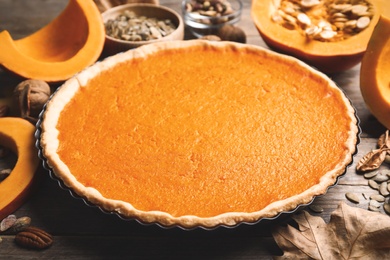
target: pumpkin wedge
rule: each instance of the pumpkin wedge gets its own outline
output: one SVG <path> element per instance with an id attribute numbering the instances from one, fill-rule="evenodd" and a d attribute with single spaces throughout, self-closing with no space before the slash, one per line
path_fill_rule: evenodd
<path id="1" fill-rule="evenodd" d="M 49 82 L 59 82 L 67 79 L 96 61 L 99 57 L 103 48 L 105 37 L 105 30 L 99 10 L 92 0 L 69 0 L 68 5 L 61 14 L 46 26 L 34 33 L 22 39 L 14 41 L 8 31 L 4 31 L 0 33 L 0 65 L 12 72 L 25 78 L 31 78 L 43 80 Z"/>
<path id="2" fill-rule="evenodd" d="M 372 4 L 374 11 L 371 20 L 367 28 L 355 35 L 345 39 L 337 41 L 322 41 L 311 39 L 305 35 L 302 31 L 295 29 L 288 29 L 273 20 L 273 14 L 275 14 L 281 3 L 281 0 L 253 0 L 252 4 L 251 13 L 254 23 L 264 41 L 270 48 L 282 53 L 288 54 L 296 57 L 315 67 L 321 71 L 329 74 L 343 71 L 351 68 L 360 62 L 366 49 L 369 39 L 383 9 L 388 7 L 384 4 L 386 0 L 367 0 Z M 327 3 L 332 1 L 321 1 Z"/>
<path id="3" fill-rule="evenodd" d="M 360 78 L 360 87 L 363 98 L 368 108 L 371 112 L 386 128 L 390 129 L 390 9 L 388 9 L 383 12 L 368 44 L 367 51 L 362 60 Z"/>
<path id="4" fill-rule="evenodd" d="M 4 117 L 0 119 L 0 144 L 8 148 L 17 155 L 18 158 L 15 166 L 9 176 L 0 183 L 0 220 L 4 218 L 13 212 L 23 204 L 27 198 L 37 178 L 38 174 L 37 169 L 39 164 L 39 160 L 35 146 L 35 140 L 34 136 L 35 128 L 31 123 L 23 119 L 14 117 Z"/>

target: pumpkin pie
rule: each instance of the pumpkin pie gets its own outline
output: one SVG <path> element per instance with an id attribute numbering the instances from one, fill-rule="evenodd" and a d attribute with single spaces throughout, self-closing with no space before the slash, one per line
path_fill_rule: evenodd
<path id="1" fill-rule="evenodd" d="M 194 40 L 152 44 L 112 56 L 92 66 L 65 82 L 51 98 L 42 117 L 40 143 L 44 156 L 56 177 L 81 197 L 105 210 L 146 223 L 158 223 L 164 226 L 199 227 L 234 226 L 241 222 L 254 223 L 263 218 L 272 218 L 285 211 L 292 211 L 300 205 L 308 203 L 316 196 L 325 193 L 337 180 L 351 162 L 357 143 L 358 127 L 354 109 L 344 94 L 329 78 L 296 59 L 275 53 L 257 46 L 226 42 L 212 42 Z"/>

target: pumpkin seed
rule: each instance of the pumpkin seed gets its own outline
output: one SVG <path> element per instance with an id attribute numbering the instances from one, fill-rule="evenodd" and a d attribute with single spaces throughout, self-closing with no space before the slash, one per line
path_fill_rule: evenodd
<path id="1" fill-rule="evenodd" d="M 385 201 L 385 197 L 382 195 L 378 194 L 374 194 L 370 196 L 370 199 L 373 200 L 380 202 L 384 202 Z"/>
<path id="2" fill-rule="evenodd" d="M 382 204 L 375 200 L 370 200 L 369 205 L 375 207 L 379 208 Z"/>
<path id="3" fill-rule="evenodd" d="M 371 179 L 369 180 L 368 181 L 368 185 L 373 189 L 378 190 L 379 188 L 379 184 L 375 181 Z"/>
<path id="4" fill-rule="evenodd" d="M 379 212 L 381 210 L 379 208 L 371 205 L 369 205 L 368 208 L 368 210 L 376 212 Z"/>
<path id="5" fill-rule="evenodd" d="M 355 193 L 347 192 L 345 195 L 348 200 L 354 203 L 358 204 L 360 201 L 359 196 Z"/>
<path id="6" fill-rule="evenodd" d="M 359 16 L 360 16 L 368 11 L 368 6 L 364 5 L 360 5 L 360 4 L 358 5 L 353 5 L 351 8 L 351 12 L 356 15 Z"/>
<path id="7" fill-rule="evenodd" d="M 316 213 L 321 213 L 325 210 L 320 206 L 316 205 L 311 205 L 309 206 L 310 210 L 311 210 Z"/>
<path id="8" fill-rule="evenodd" d="M 348 12 L 352 9 L 352 5 L 350 4 L 334 4 L 329 7 L 331 7 L 331 11 L 344 12 Z"/>
<path id="9" fill-rule="evenodd" d="M 368 172 L 364 174 L 364 176 L 367 180 L 368 179 L 375 177 L 378 173 L 377 171 L 370 171 L 372 172 Z"/>
<path id="10" fill-rule="evenodd" d="M 390 215 L 390 205 L 387 201 L 387 203 L 384 203 L 383 207 L 385 212 L 389 215 Z"/>
<path id="11" fill-rule="evenodd" d="M 318 0 L 301 0 L 301 2 L 300 3 L 302 7 L 309 8 L 313 7 L 320 4 L 320 1 Z"/>
<path id="12" fill-rule="evenodd" d="M 331 22 L 335 23 L 339 22 L 340 23 L 344 23 L 350 20 L 347 19 L 349 18 L 342 17 L 338 17 L 331 20 L 333 21 Z"/>
<path id="13" fill-rule="evenodd" d="M 375 181 L 379 183 L 381 183 L 389 180 L 389 176 L 387 175 L 382 174 L 378 174 L 372 179 Z"/>
<path id="14" fill-rule="evenodd" d="M 337 33 L 331 30 L 325 30 L 321 32 L 320 35 L 321 38 L 327 40 L 332 38 L 337 35 Z"/>
<path id="15" fill-rule="evenodd" d="M 307 15 L 303 13 L 299 13 L 297 17 L 297 19 L 302 25 L 306 26 L 310 26 L 311 24 L 311 20 Z"/>
<path id="16" fill-rule="evenodd" d="M 310 27 L 305 30 L 305 34 L 308 36 L 314 36 L 319 34 L 319 33 L 323 30 L 317 26 L 314 26 Z"/>
<path id="17" fill-rule="evenodd" d="M 346 27 L 354 29 L 355 27 L 356 29 L 357 24 L 357 20 L 350 20 L 346 22 L 345 25 Z"/>
<path id="18" fill-rule="evenodd" d="M 346 20 L 347 16 L 347 15 L 343 13 L 339 12 L 337 12 L 333 14 L 332 17 L 332 18 L 336 19 L 334 18 L 345 18 Z"/>
<path id="19" fill-rule="evenodd" d="M 380 184 L 379 187 L 379 193 L 384 196 L 388 196 L 390 193 L 387 187 L 389 185 L 385 182 L 384 182 Z"/>
<path id="20" fill-rule="evenodd" d="M 283 21 L 283 17 L 278 13 L 273 13 L 271 17 L 272 21 L 276 23 L 282 23 Z"/>
<path id="21" fill-rule="evenodd" d="M 291 5 L 289 6 L 284 7 L 283 11 L 287 14 L 289 14 L 293 16 L 296 15 L 296 11 Z"/>
<path id="22" fill-rule="evenodd" d="M 365 29 L 370 24 L 371 20 L 369 17 L 365 16 L 361 17 L 357 20 L 356 28 L 357 27 L 359 29 Z"/>

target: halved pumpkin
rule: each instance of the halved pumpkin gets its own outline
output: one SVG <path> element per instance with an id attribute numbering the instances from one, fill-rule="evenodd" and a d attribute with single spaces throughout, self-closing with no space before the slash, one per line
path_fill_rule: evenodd
<path id="1" fill-rule="evenodd" d="M 265 43 L 271 48 L 277 51 L 294 56 L 300 59 L 326 73 L 333 73 L 343 71 L 353 67 L 361 61 L 367 46 L 367 44 L 380 15 L 380 11 L 385 8 L 384 0 L 369 0 L 373 5 L 375 9 L 375 13 L 369 26 L 361 32 L 356 35 L 344 40 L 335 42 L 323 42 L 315 40 L 310 40 L 297 30 L 289 30 L 271 20 L 271 16 L 280 5 L 281 0 L 253 0 L 252 5 L 251 13 L 254 23 Z"/>
<path id="2" fill-rule="evenodd" d="M 13 72 L 25 78 L 31 78 L 43 80 L 49 82 L 56 82 L 66 80 L 75 74 L 96 61 L 99 57 L 103 48 L 105 37 L 105 30 L 99 10 L 92 0 L 69 0 L 68 5 L 60 15 L 50 23 L 38 31 L 22 39 L 14 41 L 7 30 L 0 33 L 0 65 Z"/>
<path id="3" fill-rule="evenodd" d="M 390 130 L 390 9 L 386 9 L 382 14 L 369 42 L 366 53 L 363 58 L 361 66 L 360 83 L 360 87 L 363 98 L 368 108 L 371 112 L 378 120 L 382 124 Z"/>
<path id="4" fill-rule="evenodd" d="M 39 175 L 37 171 L 39 160 L 36 147 L 35 146 L 35 139 L 34 137 L 35 127 L 26 120 L 15 117 L 4 117 L 0 119 L 0 145 L 8 148 L 17 155 L 18 159 L 10 175 L 0 183 L 0 220 L 12 213 L 24 203 L 30 193 L 33 186 Z"/>

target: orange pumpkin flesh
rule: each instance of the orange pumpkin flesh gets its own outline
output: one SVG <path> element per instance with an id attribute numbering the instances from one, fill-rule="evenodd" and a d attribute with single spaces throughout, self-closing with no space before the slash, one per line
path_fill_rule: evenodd
<path id="1" fill-rule="evenodd" d="M 390 8 L 383 12 L 369 42 L 366 53 L 362 61 L 360 79 L 360 87 L 362 95 L 367 106 L 374 116 L 386 127 L 390 130 Z"/>
<path id="2" fill-rule="evenodd" d="M 370 37 L 380 15 L 378 11 L 382 9 L 383 0 L 372 0 L 371 2 L 374 6 L 376 11 L 368 28 L 356 35 L 345 40 L 337 42 L 324 42 L 313 40 L 309 40 L 297 30 L 289 30 L 272 21 L 271 15 L 276 9 L 275 4 L 279 1 L 269 0 L 253 0 L 252 5 L 251 13 L 254 23 L 265 43 L 271 48 L 279 52 L 291 55 L 300 59 L 326 73 L 331 73 L 340 72 L 351 68 L 360 62 L 364 54 Z"/>
<path id="3" fill-rule="evenodd" d="M 0 144 L 8 148 L 17 155 L 18 158 L 16 164 L 11 173 L 7 178 L 0 183 L 0 220 L 12 213 L 24 203 L 38 177 L 37 170 L 39 164 L 39 160 L 35 146 L 35 140 L 34 136 L 35 128 L 32 124 L 25 120 L 20 118 L 6 117 L 0 119 Z"/>
<path id="4" fill-rule="evenodd" d="M 99 57 L 103 48 L 105 36 L 104 28 L 100 13 L 96 6 L 92 0 L 70 0 L 64 11 L 55 19 L 52 22 L 35 33 L 22 39 L 14 41 L 7 30 L 0 33 L 0 64 L 7 69 L 25 78 L 32 78 L 44 80 L 50 82 L 56 82 L 66 80 L 75 74 L 96 61 Z"/>

